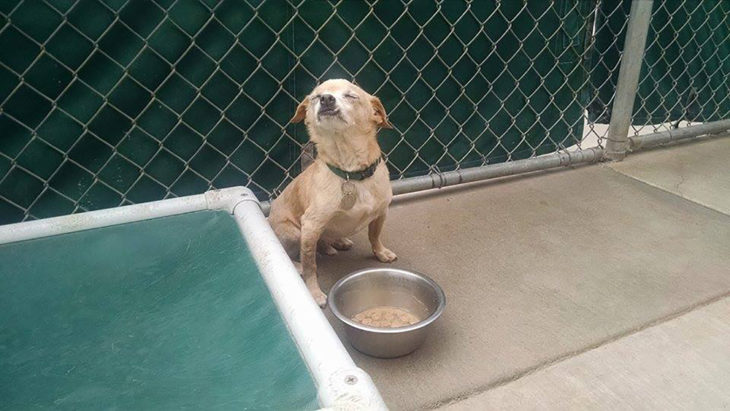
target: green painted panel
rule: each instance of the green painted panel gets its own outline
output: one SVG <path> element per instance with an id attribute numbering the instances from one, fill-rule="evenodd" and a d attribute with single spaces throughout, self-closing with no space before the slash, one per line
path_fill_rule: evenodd
<path id="1" fill-rule="evenodd" d="M 201 212 L 80 232 L 0 246 L 0 409 L 264 409 L 316 409 L 316 389 L 280 317 L 231 216 L 221 212 Z"/>

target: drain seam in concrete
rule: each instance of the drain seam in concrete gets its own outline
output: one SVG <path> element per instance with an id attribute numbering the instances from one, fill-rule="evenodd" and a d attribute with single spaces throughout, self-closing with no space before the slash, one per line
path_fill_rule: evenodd
<path id="1" fill-rule="evenodd" d="M 608 169 L 621 176 L 640 183 L 679 198 L 693 204 L 712 211 L 726 217 L 730 217 L 730 215 L 722 211 L 692 199 L 668 190 L 662 187 L 651 183 L 634 176 L 627 174 L 615 169 L 608 164 L 604 162 L 604 167 Z M 680 184 L 684 182 L 684 176 L 682 176 L 682 180 Z"/>
<path id="2" fill-rule="evenodd" d="M 496 380 L 485 385 L 442 400 L 426 405 L 424 409 L 435 409 L 462 401 L 508 384 L 547 368 L 570 359 L 618 341 L 624 338 L 641 332 L 678 318 L 691 312 L 705 307 L 729 297 L 730 297 L 730 291 L 721 294 L 688 306 L 680 310 L 608 337 L 608 338 L 582 348 L 571 351 L 533 366 L 529 367 L 511 375 Z"/>

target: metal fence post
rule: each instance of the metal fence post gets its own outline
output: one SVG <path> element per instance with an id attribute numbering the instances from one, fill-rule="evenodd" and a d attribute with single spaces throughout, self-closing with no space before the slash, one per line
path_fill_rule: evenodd
<path id="1" fill-rule="evenodd" d="M 621 61 L 617 87 L 611 111 L 611 117 L 608 132 L 605 157 L 611 160 L 621 160 L 625 157 L 628 144 L 628 135 L 631 124 L 634 102 L 637 91 L 647 35 L 652 13 L 653 0 L 633 0 L 631 6 L 625 41 Z"/>

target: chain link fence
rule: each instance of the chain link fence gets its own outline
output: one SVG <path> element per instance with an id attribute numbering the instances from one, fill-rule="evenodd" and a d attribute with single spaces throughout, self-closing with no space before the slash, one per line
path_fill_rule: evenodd
<path id="1" fill-rule="evenodd" d="M 274 197 L 300 170 L 300 158 L 307 140 L 305 128 L 287 123 L 297 104 L 318 82 L 330 78 L 348 78 L 382 99 L 396 130 L 383 131 L 380 139 L 393 179 L 529 158 L 553 152 L 603 144 L 613 96 L 630 2 L 613 0 L 503 1 L 389 1 L 97 0 L 25 0 L 0 2 L 0 224 L 192 194 L 235 185 L 249 185 L 263 201 Z M 728 117 L 728 2 L 657 1 L 634 117 L 636 124 L 685 120 L 696 122 Z M 687 61 L 688 48 L 697 46 L 711 54 Z"/>

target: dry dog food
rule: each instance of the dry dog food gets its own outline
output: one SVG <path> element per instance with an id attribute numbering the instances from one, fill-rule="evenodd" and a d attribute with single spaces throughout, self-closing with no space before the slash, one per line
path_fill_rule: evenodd
<path id="1" fill-rule="evenodd" d="M 403 327 L 417 323 L 419 320 L 416 316 L 403 309 L 387 306 L 378 306 L 356 314 L 352 319 L 359 323 L 370 326 L 384 328 L 390 328 Z"/>

